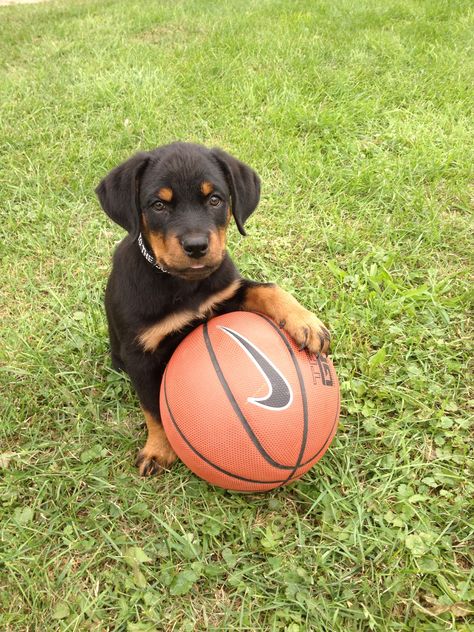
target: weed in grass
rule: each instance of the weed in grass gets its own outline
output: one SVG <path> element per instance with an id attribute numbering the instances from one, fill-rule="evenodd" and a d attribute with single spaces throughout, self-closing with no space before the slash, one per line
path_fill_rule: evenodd
<path id="1" fill-rule="evenodd" d="M 0 452 L 0 624 L 1 630 L 265 630 L 293 632 L 308 630 L 469 630 L 473 621 L 473 578 L 472 329 L 469 317 L 472 301 L 472 9 L 468 0 L 374 0 L 308 3 L 302 0 L 173 1 L 76 0 L 0 8 L 1 120 L 0 194 L 2 342 Z M 264 495 L 241 496 L 208 487 L 179 465 L 161 479 L 139 480 L 132 461 L 144 438 L 139 408 L 126 377 L 110 370 L 102 299 L 113 247 L 122 234 L 100 211 L 92 190 L 105 173 L 129 154 L 176 139 L 220 145 L 254 167 L 263 178 L 263 196 L 244 242 L 234 231 L 229 246 L 244 275 L 276 281 L 321 315 L 334 334 L 333 356 L 341 383 L 343 402 L 340 429 L 329 452 L 314 470 L 291 488 Z"/>

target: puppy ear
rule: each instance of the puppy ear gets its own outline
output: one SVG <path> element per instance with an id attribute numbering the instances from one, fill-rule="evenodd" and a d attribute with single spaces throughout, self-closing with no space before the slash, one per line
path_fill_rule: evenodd
<path id="1" fill-rule="evenodd" d="M 220 149 L 214 147 L 211 152 L 219 164 L 225 175 L 230 189 L 232 205 L 231 206 L 234 218 L 239 231 L 242 235 L 246 235 L 243 225 L 248 218 L 257 206 L 260 198 L 260 180 L 255 171 L 246 165 Z"/>
<path id="2" fill-rule="evenodd" d="M 95 190 L 103 209 L 112 220 L 129 232 L 133 240 L 137 239 L 139 233 L 140 203 L 140 178 L 150 158 L 150 153 L 140 152 L 112 170 L 100 183 Z"/>

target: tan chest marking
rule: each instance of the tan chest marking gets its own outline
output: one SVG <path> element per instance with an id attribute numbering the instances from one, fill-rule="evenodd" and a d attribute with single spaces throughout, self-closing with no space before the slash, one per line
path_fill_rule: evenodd
<path id="1" fill-rule="evenodd" d="M 233 297 L 237 291 L 240 286 L 241 282 L 240 280 L 235 280 L 227 287 L 211 296 L 202 303 L 199 307 L 199 315 L 202 317 L 210 317 L 212 314 L 212 310 L 220 304 Z"/>
<path id="2" fill-rule="evenodd" d="M 159 321 L 155 324 L 144 330 L 138 337 L 140 343 L 145 351 L 155 351 L 163 339 L 168 335 L 183 328 L 193 320 L 196 316 L 192 311 L 186 310 L 169 315 Z"/>
<path id="3" fill-rule="evenodd" d="M 141 332 L 138 337 L 139 342 L 145 351 L 154 352 L 166 336 L 179 331 L 197 319 L 208 318 L 212 316 L 213 310 L 220 304 L 233 297 L 240 285 L 240 280 L 235 280 L 230 285 L 209 297 L 201 304 L 195 312 L 190 310 L 185 310 L 171 314 Z"/>

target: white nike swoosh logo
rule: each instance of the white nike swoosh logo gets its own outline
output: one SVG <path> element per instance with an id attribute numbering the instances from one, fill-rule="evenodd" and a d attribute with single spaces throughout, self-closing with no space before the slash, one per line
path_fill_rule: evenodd
<path id="1" fill-rule="evenodd" d="M 269 390 L 268 394 L 263 397 L 249 397 L 247 401 L 255 405 L 271 410 L 283 410 L 289 407 L 293 400 L 293 392 L 288 382 L 284 376 L 267 356 L 250 341 L 239 333 L 225 326 L 219 326 L 219 328 L 232 338 L 242 348 L 258 369 L 268 384 Z"/>

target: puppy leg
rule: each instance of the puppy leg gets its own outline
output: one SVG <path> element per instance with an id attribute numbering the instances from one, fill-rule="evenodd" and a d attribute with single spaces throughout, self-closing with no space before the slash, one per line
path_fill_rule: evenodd
<path id="1" fill-rule="evenodd" d="M 145 445 L 140 451 L 137 457 L 136 462 L 140 475 L 145 476 L 159 473 L 170 466 L 177 458 L 168 441 L 161 422 L 159 408 L 159 392 L 164 366 L 161 362 L 157 365 L 151 361 L 147 361 L 144 354 L 127 356 L 126 370 L 131 379 L 139 398 L 141 407 L 144 414 L 148 432 L 148 436 Z"/>
<path id="2" fill-rule="evenodd" d="M 123 371 L 125 367 L 120 355 L 120 343 L 118 338 L 114 330 L 113 326 L 111 322 L 109 322 L 109 337 L 110 345 L 111 363 L 114 370 L 119 371 Z"/>
<path id="3" fill-rule="evenodd" d="M 140 451 L 135 462 L 141 476 L 147 476 L 161 473 L 164 469 L 168 469 L 177 458 L 169 443 L 163 428 L 160 418 L 149 411 L 142 409 L 144 414 L 148 432 L 148 436 L 145 445 Z"/>
<path id="4" fill-rule="evenodd" d="M 328 353 L 330 341 L 330 334 L 324 325 L 315 315 L 298 303 L 296 299 L 287 292 L 274 284 L 264 284 L 251 281 L 244 281 L 244 295 L 242 305 L 242 309 L 262 313 L 268 316 L 277 323 L 280 327 L 284 328 L 300 347 L 300 349 L 306 348 L 311 352 L 317 354 L 321 352 Z"/>
<path id="5" fill-rule="evenodd" d="M 110 345 L 111 363 L 114 370 L 119 371 L 123 371 L 125 367 L 120 354 L 120 340 L 117 334 L 113 317 L 113 310 L 109 306 L 109 302 L 106 295 L 105 310 L 106 312 Z"/>

